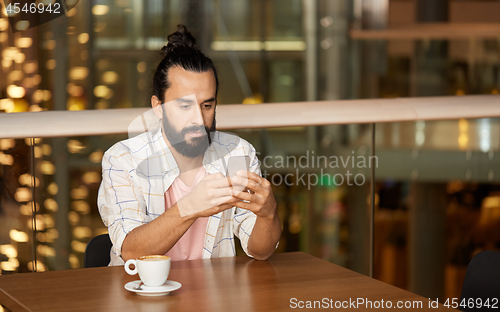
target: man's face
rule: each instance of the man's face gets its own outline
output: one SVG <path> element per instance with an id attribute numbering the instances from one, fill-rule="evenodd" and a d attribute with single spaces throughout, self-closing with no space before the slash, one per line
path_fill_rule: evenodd
<path id="1" fill-rule="evenodd" d="M 167 139 L 170 144 L 177 152 L 186 157 L 193 158 L 203 155 L 211 142 L 209 131 L 215 131 L 215 93 L 216 87 L 214 75 L 211 71 L 199 73 L 188 71 L 178 67 L 174 67 L 169 70 L 168 75 L 170 86 L 165 93 L 165 104 L 162 105 L 163 125 L 164 131 Z"/>

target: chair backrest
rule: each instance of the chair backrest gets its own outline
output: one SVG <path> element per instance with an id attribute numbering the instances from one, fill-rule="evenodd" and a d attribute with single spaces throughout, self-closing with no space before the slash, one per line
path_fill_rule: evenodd
<path id="1" fill-rule="evenodd" d="M 110 259 L 110 251 L 112 247 L 112 244 L 108 234 L 102 234 L 91 239 L 87 245 L 84 256 L 84 267 L 86 268 L 97 267 L 108 266 Z"/>
<path id="2" fill-rule="evenodd" d="M 487 302 L 487 298 L 490 306 L 495 305 L 499 308 L 500 302 L 498 302 L 500 293 L 500 253 L 493 251 L 483 251 L 474 256 L 474 257 L 469 264 L 465 276 L 461 296 L 460 303 L 464 303 L 458 308 L 463 311 L 483 311 L 487 308 L 483 305 Z"/>

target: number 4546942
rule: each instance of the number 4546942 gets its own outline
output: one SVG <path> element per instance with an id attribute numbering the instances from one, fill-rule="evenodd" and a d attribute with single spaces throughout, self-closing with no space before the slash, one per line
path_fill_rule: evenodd
<path id="1" fill-rule="evenodd" d="M 26 3 L 21 7 L 22 4 L 18 3 L 11 3 L 6 7 L 7 15 L 12 16 L 17 14 L 21 12 L 28 13 L 42 13 L 46 12 L 51 13 L 56 13 L 56 14 L 60 13 L 60 3 L 53 3 L 55 4 L 50 3 L 46 6 L 42 3 L 37 4 L 35 3 L 29 3 L 31 4 Z"/>
<path id="2" fill-rule="evenodd" d="M 480 308 L 485 307 L 493 309 L 498 309 L 498 298 L 488 298 L 484 300 L 480 298 L 464 298 L 459 302 L 459 298 L 453 298 L 451 299 L 449 298 L 442 304 L 448 308 L 452 308 L 456 309 L 460 307 L 461 308 Z"/>

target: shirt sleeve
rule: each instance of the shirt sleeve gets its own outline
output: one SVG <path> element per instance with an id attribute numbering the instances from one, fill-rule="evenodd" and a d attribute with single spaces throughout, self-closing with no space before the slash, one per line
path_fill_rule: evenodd
<path id="1" fill-rule="evenodd" d="M 238 237 L 240 240 L 242 248 L 249 257 L 253 257 L 248 251 L 248 243 L 249 239 L 254 227 L 257 217 L 254 213 L 248 210 L 239 208 L 236 207 L 234 216 L 233 229 L 234 235 Z M 247 143 L 249 147 L 249 151 L 248 154 L 250 158 L 249 171 L 253 172 L 261 176 L 260 163 L 258 157 L 257 157 L 255 148 L 251 144 Z"/>
<path id="2" fill-rule="evenodd" d="M 102 166 L 103 179 L 99 189 L 98 202 L 98 209 L 104 224 L 108 229 L 109 235 L 113 245 L 111 252 L 117 257 L 117 261 L 110 260 L 112 265 L 122 264 L 121 251 L 123 242 L 126 236 L 134 229 L 155 219 L 147 213 L 147 208 L 145 200 L 141 190 L 133 178 L 135 171 L 133 164 L 132 156 L 128 153 L 112 153 L 108 151 L 103 155 Z"/>

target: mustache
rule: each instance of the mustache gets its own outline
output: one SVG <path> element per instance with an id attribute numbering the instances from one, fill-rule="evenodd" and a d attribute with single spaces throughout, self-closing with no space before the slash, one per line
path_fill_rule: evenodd
<path id="1" fill-rule="evenodd" d="M 210 130 L 208 127 L 204 126 L 190 126 L 192 127 L 188 127 L 181 130 L 181 134 L 184 135 L 188 133 L 197 132 L 201 132 L 205 131 L 206 135 L 207 134 L 211 131 Z"/>

